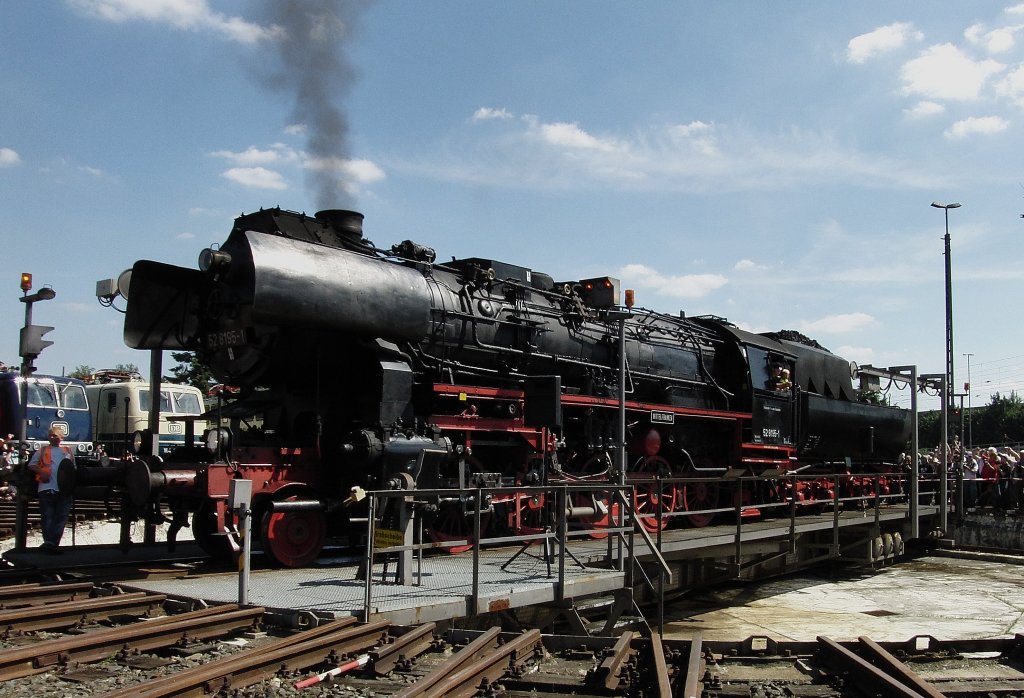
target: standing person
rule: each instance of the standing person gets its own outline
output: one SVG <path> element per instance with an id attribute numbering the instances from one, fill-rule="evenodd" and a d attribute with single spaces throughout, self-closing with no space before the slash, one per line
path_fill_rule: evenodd
<path id="1" fill-rule="evenodd" d="M 976 447 L 975 449 L 966 451 L 964 455 L 963 468 L 964 502 L 965 508 L 971 509 L 975 507 L 977 503 L 977 496 L 979 467 L 978 456 L 980 452 Z"/>
<path id="2" fill-rule="evenodd" d="M 983 460 L 978 478 L 984 481 L 980 494 L 979 505 L 991 507 L 998 505 L 1000 496 L 999 485 L 999 466 L 1000 462 L 997 449 L 990 446 L 983 454 Z"/>
<path id="3" fill-rule="evenodd" d="M 57 470 L 65 460 L 70 460 L 73 465 L 73 455 L 70 448 L 60 445 L 63 435 L 59 429 L 51 427 L 48 433 L 49 444 L 37 450 L 29 460 L 28 469 L 34 473 L 38 486 L 39 505 L 42 521 L 43 544 L 40 549 L 49 554 L 60 554 L 59 546 L 73 502 L 73 493 L 60 491 L 58 483 Z"/>

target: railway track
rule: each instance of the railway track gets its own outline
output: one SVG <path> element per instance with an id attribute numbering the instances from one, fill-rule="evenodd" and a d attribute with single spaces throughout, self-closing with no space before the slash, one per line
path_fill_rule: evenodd
<path id="1" fill-rule="evenodd" d="M 876 642 L 868 638 L 840 642 L 824 636 L 813 642 L 775 642 L 762 636 L 734 642 L 670 639 L 628 631 L 613 637 L 576 637 L 542 634 L 536 630 L 517 632 L 459 630 L 428 624 L 399 628 L 386 621 L 361 623 L 352 618 L 329 620 L 299 631 L 274 625 L 277 615 L 264 609 L 227 604 L 207 607 L 158 594 L 123 593 L 117 585 L 80 583 L 22 584 L 0 588 L 0 695 L 49 696 L 106 696 L 110 698 L 221 695 L 248 696 L 285 695 L 439 696 L 715 696 L 719 698 L 759 696 L 835 696 L 963 697 L 1024 696 L 1024 637 L 992 640 L 939 641 L 925 636 L 898 643 Z"/>

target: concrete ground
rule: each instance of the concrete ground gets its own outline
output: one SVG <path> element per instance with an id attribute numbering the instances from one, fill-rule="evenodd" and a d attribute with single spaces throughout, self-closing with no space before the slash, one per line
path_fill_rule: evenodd
<path id="1" fill-rule="evenodd" d="M 877 641 L 904 641 L 918 635 L 930 635 L 938 639 L 991 638 L 1013 637 L 1015 633 L 1024 633 L 1024 565 L 970 558 L 927 556 L 872 571 L 864 568 L 835 567 L 758 583 L 733 585 L 699 593 L 666 605 L 664 637 L 685 639 L 698 630 L 705 640 L 738 640 L 753 636 L 767 636 L 777 640 L 812 641 L 820 634 L 842 642 L 866 635 Z"/>

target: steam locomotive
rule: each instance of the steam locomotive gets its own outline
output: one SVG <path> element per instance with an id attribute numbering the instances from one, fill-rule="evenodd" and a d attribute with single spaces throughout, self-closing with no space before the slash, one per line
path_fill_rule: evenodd
<path id="1" fill-rule="evenodd" d="M 208 416 L 230 426 L 209 429 L 204 444 L 181 448 L 164 458 L 138 459 L 132 466 L 130 495 L 137 505 L 169 506 L 179 526 L 191 515 L 195 538 L 212 550 L 220 549 L 230 479 L 253 481 L 253 506 L 265 551 L 284 566 L 302 566 L 321 552 L 331 520 L 353 516 L 354 507 L 342 506 L 354 487 L 470 488 L 521 483 L 635 481 L 633 512 L 650 531 L 666 525 L 680 511 L 691 525 L 707 525 L 729 492 L 715 480 L 727 475 L 792 471 L 840 464 L 859 472 L 889 469 L 910 436 L 907 412 L 858 401 L 847 360 L 789 334 L 763 335 L 744 331 L 721 318 L 673 316 L 623 305 L 618 281 L 611 277 L 566 281 L 523 267 L 481 257 L 438 262 L 433 249 L 409 240 L 381 250 L 363 236 L 363 215 L 334 209 L 310 216 L 277 208 L 240 216 L 225 243 L 202 250 L 197 270 L 140 260 L 131 271 L 124 328 L 125 344 L 138 349 L 193 351 L 223 384 L 238 388 Z M 437 541 L 466 538 L 465 515 L 456 498 L 437 502 L 428 531 Z M 831 480 L 783 485 L 759 496 L 819 503 L 836 497 Z M 491 502 L 492 515 L 518 533 L 527 528 L 534 499 L 511 496 Z M 607 522 L 608 501 L 575 502 L 591 527 Z M 654 488 L 654 475 L 682 477 Z M 625 443 L 625 458 L 616 457 L 618 443 Z"/>

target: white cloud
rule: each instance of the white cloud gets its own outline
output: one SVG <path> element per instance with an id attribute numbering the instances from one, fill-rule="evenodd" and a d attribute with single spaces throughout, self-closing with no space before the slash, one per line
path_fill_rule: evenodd
<path id="1" fill-rule="evenodd" d="M 251 146 L 242 151 L 223 150 L 210 152 L 209 156 L 223 159 L 235 166 L 221 174 L 225 178 L 248 187 L 279 190 L 287 189 L 288 185 L 281 173 L 267 168 L 271 166 L 294 165 L 309 170 L 334 174 L 339 183 L 352 191 L 356 185 L 380 181 L 386 178 L 385 172 L 375 163 L 367 159 L 314 158 L 303 152 L 297 151 L 282 143 L 276 143 L 266 148 Z"/>
<path id="2" fill-rule="evenodd" d="M 355 160 L 349 160 L 333 158 L 306 158 L 303 163 L 304 167 L 311 170 L 325 172 L 333 172 L 346 175 L 349 180 L 362 183 L 369 183 L 379 181 L 386 178 L 384 171 L 373 162 L 365 159 Z"/>
<path id="3" fill-rule="evenodd" d="M 964 35 L 968 42 L 980 46 L 989 53 L 1006 53 L 1014 48 L 1016 41 L 1016 34 L 1024 27 L 1020 25 L 1003 27 L 987 31 L 983 25 L 975 24 L 965 30 Z"/>
<path id="4" fill-rule="evenodd" d="M 261 167 L 236 167 L 226 171 L 220 176 L 246 187 L 261 189 L 284 190 L 288 187 L 280 173 Z"/>
<path id="5" fill-rule="evenodd" d="M 733 268 L 736 271 L 763 271 L 769 269 L 769 266 L 758 264 L 751 260 L 747 259 L 743 259 L 738 261 L 737 261 Z"/>
<path id="6" fill-rule="evenodd" d="M 996 84 L 995 88 L 998 95 L 1006 97 L 1014 101 L 1020 106 L 1024 106 L 1024 65 L 1020 65 L 1009 73 L 1001 80 Z"/>
<path id="7" fill-rule="evenodd" d="M 947 139 L 960 139 L 975 135 L 990 135 L 1004 131 L 1008 128 L 1009 122 L 999 116 L 988 116 L 984 117 L 970 117 L 956 122 L 943 133 Z"/>
<path id="8" fill-rule="evenodd" d="M 957 47 L 951 44 L 943 44 L 930 47 L 918 57 L 904 64 L 900 71 L 900 76 L 904 83 L 903 92 L 910 95 L 920 95 L 927 98 L 966 101 L 976 100 L 990 77 L 1004 70 L 1006 66 L 993 60 L 976 61 L 968 57 Z"/>
<path id="9" fill-rule="evenodd" d="M 68 0 L 69 4 L 84 13 L 108 22 L 121 23 L 132 21 L 145 21 L 168 26 L 182 30 L 211 30 L 232 41 L 249 44 L 282 36 L 283 30 L 278 26 L 263 27 L 236 16 L 228 16 L 212 10 L 206 0 Z"/>
<path id="10" fill-rule="evenodd" d="M 542 138 L 550 144 L 563 147 L 585 150 L 595 150 L 607 152 L 615 150 L 617 146 L 611 141 L 602 140 L 591 135 L 574 123 L 555 122 L 557 123 L 539 124 L 539 132 Z"/>
<path id="11" fill-rule="evenodd" d="M 360 159 L 358 160 L 348 160 L 345 164 L 345 170 L 354 181 L 362 183 L 371 183 L 384 180 L 386 176 L 383 170 L 370 160 Z"/>
<path id="12" fill-rule="evenodd" d="M 255 166 L 291 162 L 296 162 L 300 159 L 298 153 L 284 144 L 278 143 L 271 145 L 267 150 L 251 146 L 244 151 L 238 152 L 224 150 L 211 152 L 210 156 L 225 159 L 234 164 L 241 166 Z"/>
<path id="13" fill-rule="evenodd" d="M 184 241 L 190 241 L 196 238 L 196 234 L 189 232 L 182 232 L 176 236 L 176 239 Z"/>
<path id="14" fill-rule="evenodd" d="M 861 312 L 831 315 L 812 321 L 804 321 L 798 324 L 800 331 L 812 336 L 816 333 L 839 334 L 861 330 L 875 321 L 871 315 Z"/>
<path id="15" fill-rule="evenodd" d="M 498 109 L 483 107 L 476 110 L 472 117 L 472 121 L 499 120 L 505 120 L 512 119 L 513 115 L 504 108 Z"/>
<path id="16" fill-rule="evenodd" d="M 287 126 L 286 126 L 284 130 L 287 135 L 298 136 L 304 135 L 307 132 L 308 128 L 306 124 L 292 124 Z"/>
<path id="17" fill-rule="evenodd" d="M 921 32 L 914 30 L 911 23 L 894 23 L 876 29 L 871 32 L 854 37 L 848 42 L 847 53 L 848 60 L 853 63 L 862 63 L 875 56 L 901 48 L 909 41 L 919 41 L 923 39 Z"/>
<path id="18" fill-rule="evenodd" d="M 860 365 L 873 364 L 875 360 L 875 352 L 873 348 L 847 345 L 842 345 L 833 349 L 833 353 L 848 360 L 857 362 Z"/>
<path id="19" fill-rule="evenodd" d="M 904 114 L 911 119 L 920 119 L 939 114 L 945 112 L 945 107 L 938 103 L 930 101 L 922 101 L 917 103 L 914 107 L 904 110 Z"/>
<path id="20" fill-rule="evenodd" d="M 700 298 L 714 291 L 728 283 L 728 278 L 715 274 L 705 274 L 674 276 L 665 276 L 652 268 L 641 264 L 629 264 L 617 271 L 625 286 L 653 290 L 656 294 L 677 298 Z"/>
<path id="21" fill-rule="evenodd" d="M 861 152 L 837 141 L 831 133 L 801 129 L 757 131 L 699 121 L 654 125 L 639 133 L 596 137 L 580 124 L 564 122 L 546 123 L 533 114 L 519 119 L 495 122 L 495 128 L 484 136 L 479 130 L 468 131 L 461 148 L 448 147 L 442 155 L 431 151 L 419 159 L 393 163 L 392 167 L 418 176 L 490 186 L 504 186 L 548 191 L 600 187 L 651 191 L 716 192 L 746 190 L 781 190 L 809 183 L 842 182 L 844 186 L 938 188 L 946 183 L 943 175 L 879 153 Z"/>
<path id="22" fill-rule="evenodd" d="M 720 155 L 714 125 L 699 121 L 694 121 L 688 124 L 682 124 L 673 126 L 668 129 L 669 136 L 679 145 L 691 150 L 698 155 L 711 158 Z"/>
<path id="23" fill-rule="evenodd" d="M 15 150 L 5 147 L 0 148 L 0 167 L 12 167 L 21 164 L 21 159 L 19 155 Z"/>

